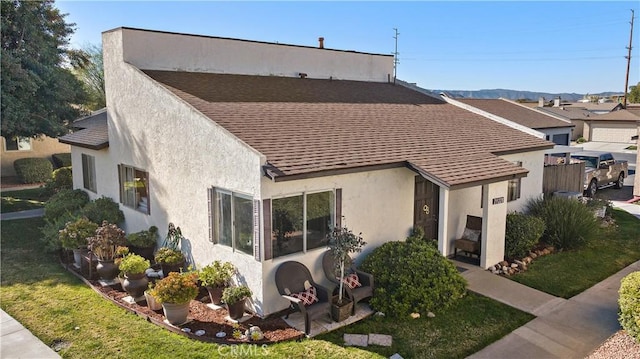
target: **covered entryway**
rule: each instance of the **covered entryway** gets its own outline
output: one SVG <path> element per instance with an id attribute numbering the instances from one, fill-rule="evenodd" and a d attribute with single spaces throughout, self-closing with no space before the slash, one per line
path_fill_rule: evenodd
<path id="1" fill-rule="evenodd" d="M 439 196 L 440 188 L 435 184 L 427 180 L 421 176 L 416 176 L 415 179 L 414 202 L 414 228 L 420 227 L 424 230 L 426 239 L 433 239 L 438 240 L 438 224 L 439 202 Z"/>

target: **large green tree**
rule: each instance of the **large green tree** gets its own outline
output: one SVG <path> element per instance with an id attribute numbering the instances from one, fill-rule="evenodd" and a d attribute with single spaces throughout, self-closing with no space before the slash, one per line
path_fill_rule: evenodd
<path id="1" fill-rule="evenodd" d="M 104 84 L 104 76 L 102 50 L 101 45 L 89 44 L 77 51 L 72 62 L 75 74 L 83 84 L 87 95 L 87 100 L 85 104 L 86 109 L 93 111 L 100 109 L 106 106 L 106 102 Z"/>
<path id="2" fill-rule="evenodd" d="M 53 1 L 9 1 L 1 0 L 1 97 L 2 135 L 8 138 L 15 136 L 33 137 L 41 134 L 56 136 L 64 133 L 68 123 L 81 115 L 79 106 L 86 98 L 82 83 L 72 74 L 70 66 L 75 54 L 67 48 L 69 37 L 74 32 L 73 24 L 66 23 L 63 15 L 54 6 Z"/>
<path id="3" fill-rule="evenodd" d="M 630 91 L 628 95 L 627 102 L 636 104 L 640 103 L 640 82 L 635 86 L 630 86 Z"/>

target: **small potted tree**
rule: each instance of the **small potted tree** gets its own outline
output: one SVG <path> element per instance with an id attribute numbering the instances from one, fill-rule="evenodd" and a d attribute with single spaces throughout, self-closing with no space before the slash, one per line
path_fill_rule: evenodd
<path id="1" fill-rule="evenodd" d="M 210 296 L 211 302 L 216 305 L 220 305 L 223 290 L 228 287 L 235 270 L 234 266 L 229 262 L 216 261 L 202 268 L 199 273 L 199 278 L 202 284 L 207 290 Z"/>
<path id="2" fill-rule="evenodd" d="M 197 272 L 185 272 L 183 273 L 171 272 L 168 276 L 157 282 L 155 286 L 151 291 L 151 295 L 162 304 L 165 316 L 169 323 L 175 325 L 179 325 L 186 322 L 189 311 L 189 305 L 191 300 L 195 299 L 199 291 L 197 283 Z"/>
<path id="3" fill-rule="evenodd" d="M 174 272 L 180 272 L 181 268 L 184 268 L 185 256 L 181 251 L 174 249 L 163 247 L 158 250 L 155 255 L 155 260 L 161 267 L 164 276 L 166 277 L 169 273 Z"/>
<path id="4" fill-rule="evenodd" d="M 128 246 L 132 252 L 141 256 L 148 260 L 152 260 L 154 257 L 154 252 L 157 240 L 157 236 L 158 228 L 152 225 L 148 230 L 144 230 L 127 235 L 127 240 Z"/>
<path id="5" fill-rule="evenodd" d="M 230 318 L 237 320 L 241 318 L 244 314 L 245 299 L 252 296 L 252 292 L 248 287 L 243 285 L 244 286 L 229 287 L 223 290 L 222 300 L 226 303 L 228 310 Z"/>
<path id="6" fill-rule="evenodd" d="M 119 270 L 118 266 L 114 262 L 116 255 L 117 247 L 125 245 L 125 232 L 116 225 L 103 220 L 102 225 L 96 229 L 95 234 L 93 237 L 88 238 L 89 248 L 99 261 L 96 269 L 101 278 L 108 281 L 112 280 L 117 277 Z"/>
<path id="7" fill-rule="evenodd" d="M 59 231 L 59 239 L 63 248 L 74 251 L 74 260 L 76 268 L 81 268 L 81 253 L 82 249 L 86 250 L 88 243 L 87 238 L 88 238 L 94 235 L 98 225 L 85 217 L 81 217 L 72 222 L 67 222 L 64 229 Z"/>
<path id="8" fill-rule="evenodd" d="M 332 316 L 335 321 L 342 321 L 348 318 L 353 308 L 353 302 L 344 298 L 345 265 L 350 261 L 350 253 L 360 252 L 366 243 L 361 236 L 361 233 L 357 235 L 346 227 L 336 227 L 328 234 L 328 245 L 334 258 L 337 267 L 336 270 L 339 274 L 338 296 L 332 302 Z"/>
<path id="9" fill-rule="evenodd" d="M 123 289 L 133 298 L 138 298 L 142 297 L 148 285 L 148 279 L 146 275 L 146 271 L 150 266 L 150 261 L 139 255 L 135 254 L 129 254 L 120 261 L 119 268 L 124 274 L 125 279 L 122 285 Z"/>

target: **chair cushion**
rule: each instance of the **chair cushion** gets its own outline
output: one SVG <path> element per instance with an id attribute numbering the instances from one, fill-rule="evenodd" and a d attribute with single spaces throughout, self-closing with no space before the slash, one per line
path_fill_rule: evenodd
<path id="1" fill-rule="evenodd" d="M 476 242 L 478 241 L 481 234 L 481 231 L 465 228 L 462 237 L 463 239 L 467 239 Z"/>
<path id="2" fill-rule="evenodd" d="M 301 300 L 303 305 L 307 306 L 319 301 L 315 287 L 311 286 L 310 288 L 304 291 L 297 293 L 292 293 L 291 296 L 300 300 Z"/>
<path id="3" fill-rule="evenodd" d="M 351 289 L 358 287 L 361 287 L 362 285 L 359 280 L 358 275 L 355 273 L 346 276 L 343 280 L 344 283 Z"/>

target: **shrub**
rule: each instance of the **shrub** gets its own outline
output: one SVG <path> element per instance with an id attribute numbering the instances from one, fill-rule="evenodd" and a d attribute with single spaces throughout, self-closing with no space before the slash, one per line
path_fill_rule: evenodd
<path id="1" fill-rule="evenodd" d="M 157 234 L 158 228 L 155 226 L 151 226 L 148 230 L 138 231 L 140 232 L 130 233 L 127 237 L 127 243 L 131 246 L 142 248 L 154 247 L 157 242 Z"/>
<path id="2" fill-rule="evenodd" d="M 88 238 L 88 244 L 89 248 L 98 259 L 103 261 L 108 260 L 114 260 L 118 254 L 119 248 L 120 247 L 125 245 L 125 232 L 115 224 L 110 223 L 103 221 L 101 226 L 95 231 L 95 235 Z"/>
<path id="3" fill-rule="evenodd" d="M 232 277 L 235 272 L 235 268 L 232 263 L 228 262 L 222 262 L 217 260 L 212 263 L 202 268 L 199 272 L 199 278 L 203 286 L 214 287 L 221 287 L 227 285 L 230 281 Z"/>
<path id="4" fill-rule="evenodd" d="M 59 239 L 63 248 L 70 249 L 76 249 L 82 247 L 86 247 L 88 243 L 86 239 L 94 235 L 98 225 L 92 222 L 85 217 L 82 217 L 72 222 L 67 222 L 64 228 L 59 231 Z"/>
<path id="5" fill-rule="evenodd" d="M 404 242 L 400 241 L 388 242 L 377 248 L 365 259 L 362 265 L 363 270 L 374 275 L 376 283 L 374 295 L 370 302 L 374 308 L 387 314 L 402 317 L 415 312 L 425 314 L 430 311 L 434 311 L 447 308 L 466 293 L 466 280 L 461 277 L 454 265 L 439 253 L 437 249 L 426 241 L 414 239 L 410 237 Z"/>
<path id="6" fill-rule="evenodd" d="M 120 262 L 119 269 L 126 274 L 136 274 L 145 273 L 146 269 L 150 267 L 150 261 L 145 259 L 141 256 L 134 254 L 129 254 L 124 257 Z"/>
<path id="7" fill-rule="evenodd" d="M 81 213 L 95 223 L 101 223 L 105 221 L 118 224 L 124 222 L 124 214 L 120 209 L 118 204 L 114 202 L 110 197 L 102 197 L 90 202 L 83 207 Z"/>
<path id="8" fill-rule="evenodd" d="M 14 168 L 17 175 L 23 183 L 39 183 L 44 182 L 50 179 L 52 175 L 53 167 L 50 161 L 44 158 L 24 158 L 22 159 L 18 159 L 14 161 Z"/>
<path id="9" fill-rule="evenodd" d="M 249 297 L 253 295 L 251 291 L 247 286 L 239 286 L 235 287 L 231 287 L 225 288 L 222 295 L 222 299 L 225 303 L 230 304 L 236 303 Z"/>
<path id="10" fill-rule="evenodd" d="M 58 218 L 66 213 L 75 214 L 79 212 L 79 210 L 89 202 L 89 198 L 86 192 L 79 189 L 74 190 L 63 190 L 52 196 L 44 206 L 45 218 L 50 221 L 54 221 Z"/>
<path id="11" fill-rule="evenodd" d="M 156 283 L 150 294 L 154 297 L 161 303 L 168 303 L 179 304 L 188 303 L 196 297 L 199 291 L 199 289 L 196 283 L 197 279 L 197 274 L 194 272 L 187 272 L 183 273 L 171 272 L 168 276 Z"/>
<path id="12" fill-rule="evenodd" d="M 539 218 L 518 213 L 512 213 L 507 215 L 506 222 L 505 245 L 505 254 L 506 258 L 521 258 L 527 255 L 529 251 L 537 244 L 544 232 L 545 224 L 543 220 Z"/>
<path id="13" fill-rule="evenodd" d="M 52 178 L 46 181 L 45 188 L 47 192 L 53 194 L 65 189 L 73 189 L 72 167 L 63 167 L 56 169 L 52 174 Z"/>
<path id="14" fill-rule="evenodd" d="M 53 154 L 52 157 L 53 162 L 57 168 L 67 167 L 71 167 L 72 166 L 71 153 L 56 153 L 58 154 Z"/>
<path id="15" fill-rule="evenodd" d="M 59 236 L 59 232 L 65 227 L 66 223 L 75 221 L 77 218 L 73 213 L 66 212 L 59 217 L 54 219 L 47 219 L 45 216 L 45 222 L 44 226 L 40 228 L 42 235 L 42 239 L 45 244 L 45 249 L 52 251 L 57 251 L 62 247 Z"/>
<path id="16" fill-rule="evenodd" d="M 638 342 L 640 342 L 640 272 L 636 271 L 628 275 L 621 280 L 621 285 L 619 291 L 619 299 L 618 301 L 620 309 L 619 317 L 619 321 L 624 330 Z"/>
<path id="17" fill-rule="evenodd" d="M 154 258 L 157 263 L 164 264 L 173 265 L 183 263 L 185 260 L 185 256 L 181 251 L 165 247 L 159 249 L 156 253 Z"/>
<path id="18" fill-rule="evenodd" d="M 546 243 L 554 246 L 560 249 L 571 249 L 578 248 L 584 245 L 598 233 L 598 222 L 593 213 L 590 209 L 579 201 L 574 199 L 558 197 L 552 197 L 547 199 L 532 199 L 527 202 L 526 207 L 529 214 L 543 219 L 546 226 L 542 239 Z"/>
<path id="19" fill-rule="evenodd" d="M 585 138 L 583 137 L 579 137 L 576 141 L 576 143 L 580 144 L 583 143 L 587 142 Z"/>

